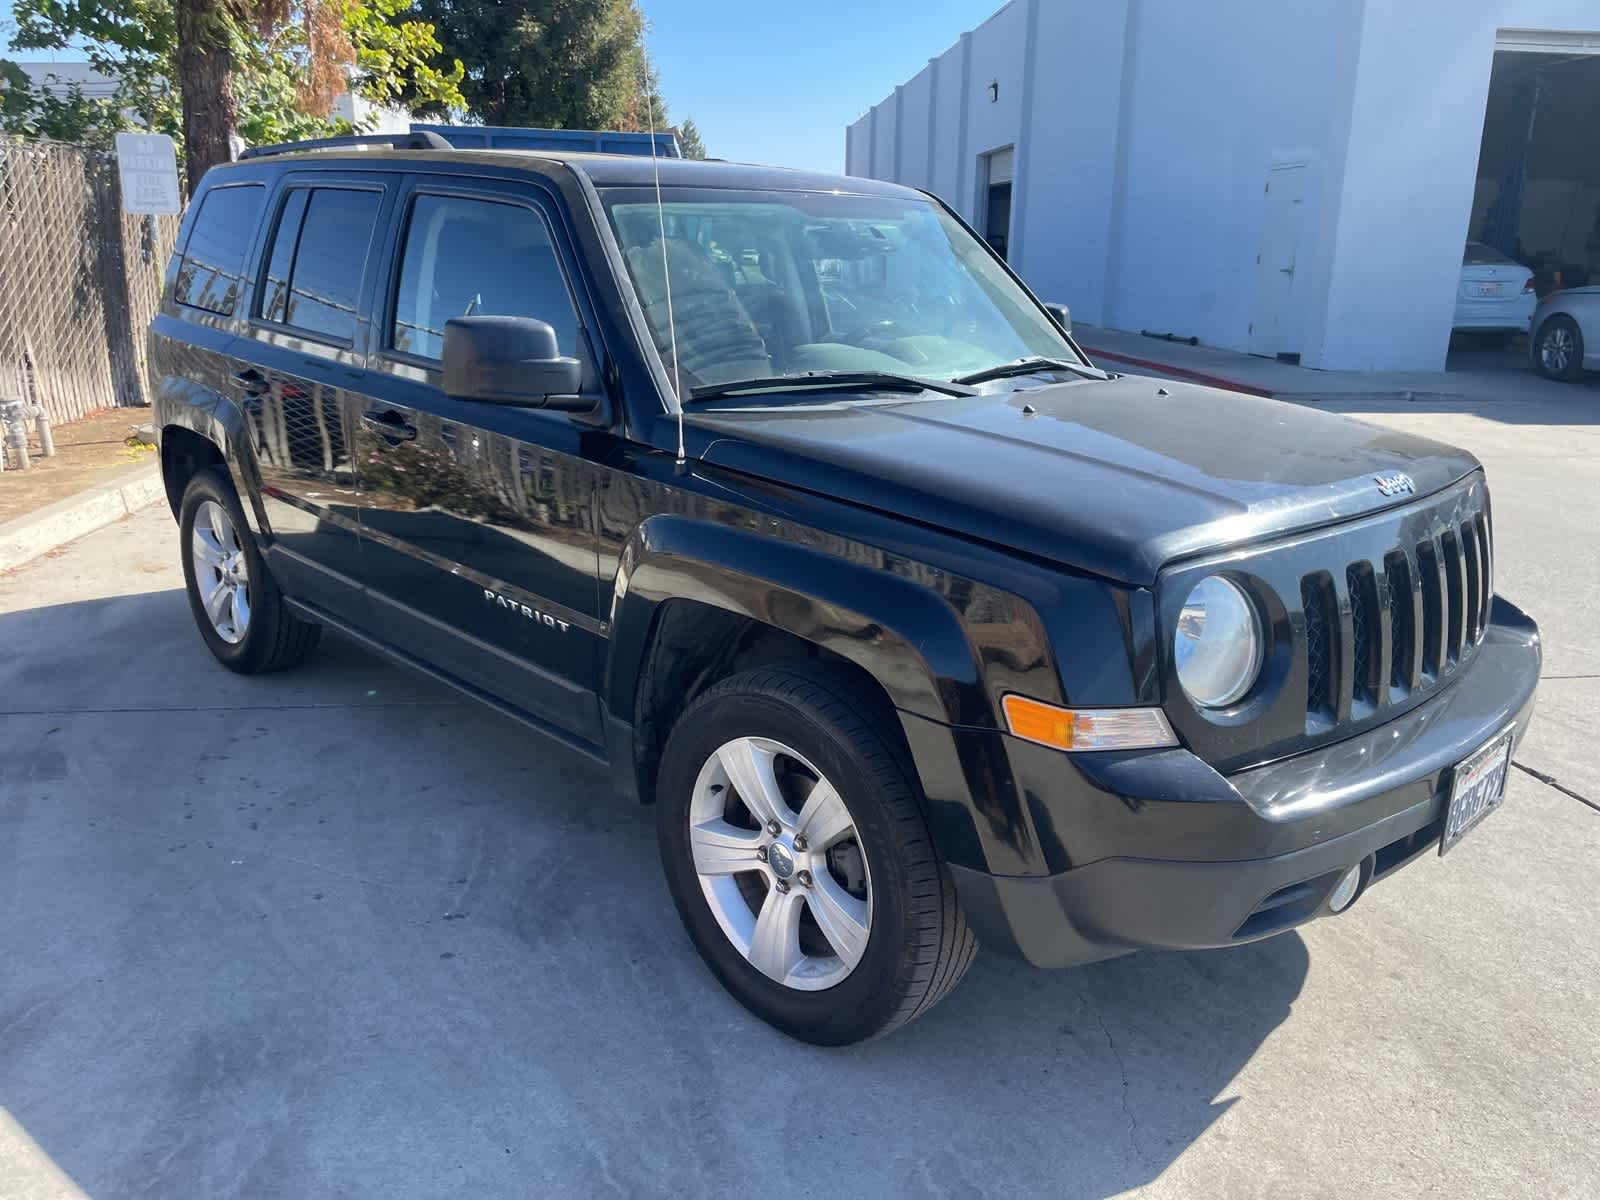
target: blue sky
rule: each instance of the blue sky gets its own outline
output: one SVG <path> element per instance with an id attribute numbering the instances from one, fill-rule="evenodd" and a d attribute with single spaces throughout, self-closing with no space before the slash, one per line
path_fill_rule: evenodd
<path id="1" fill-rule="evenodd" d="M 693 115 L 711 156 L 842 172 L 846 126 L 1003 4 L 1004 0 L 738 0 L 640 0 L 651 27 L 648 43 L 673 120 Z"/>
<path id="2" fill-rule="evenodd" d="M 796 5 L 782 0 L 640 0 L 651 27 L 649 42 L 673 120 L 694 116 L 712 156 L 832 171 L 844 169 L 844 127 L 999 7 L 1005 0 L 810 0 Z M 0 0 L 0 30 L 8 31 L 12 0 Z"/>

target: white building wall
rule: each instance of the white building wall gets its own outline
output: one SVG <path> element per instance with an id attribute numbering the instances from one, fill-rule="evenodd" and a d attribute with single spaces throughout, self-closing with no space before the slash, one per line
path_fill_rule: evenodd
<path id="1" fill-rule="evenodd" d="M 1116 195 L 1105 316 L 1106 324 L 1189 334 L 1215 345 L 1247 350 L 1268 170 L 1274 164 L 1304 162 L 1308 173 L 1300 221 L 1294 297 L 1298 302 L 1328 249 L 1317 236 L 1321 205 L 1320 182 L 1327 162 L 1337 75 L 1350 67 L 1331 51 L 1359 9 L 1345 0 L 1232 0 L 1225 10 L 1176 0 L 1133 0 L 1133 77 L 1119 125 L 1127 144 L 1126 170 Z"/>
<path id="2" fill-rule="evenodd" d="M 1090 323 L 1105 323 L 1107 265 L 1119 140 L 1117 122 L 1106 117 L 1119 107 L 1129 15 L 1127 6 L 1115 3 L 1039 4 L 1035 44 L 1040 47 L 1033 72 L 1030 120 L 1019 181 L 1026 194 L 1021 210 L 1012 213 L 1018 259 L 1031 286 L 1045 299 L 1069 304 L 1075 316 Z"/>
<path id="3" fill-rule="evenodd" d="M 1039 295 L 1068 303 L 1085 322 L 1173 331 L 1233 349 L 1249 349 L 1268 169 L 1278 163 L 1306 163 L 1290 320 L 1304 364 L 1328 368 L 1437 369 L 1443 365 L 1472 196 L 1497 28 L 1586 31 L 1600 28 L 1600 4 L 1593 0 L 1234 0 L 1220 7 L 1182 0 L 1013 0 L 850 128 L 847 170 L 929 187 L 970 220 L 977 218 L 977 156 L 1008 144 L 1018 147 L 1010 257 Z M 924 165 L 931 136 L 933 172 Z"/>
<path id="4" fill-rule="evenodd" d="M 911 186 L 927 189 L 930 185 L 930 165 L 928 152 L 931 142 L 928 115 L 932 110 L 932 70 L 931 65 L 900 88 L 897 107 L 903 113 L 903 122 L 900 127 L 897 154 L 899 165 L 894 175 L 898 180 Z"/>
<path id="5" fill-rule="evenodd" d="M 1469 228 L 1481 137 L 1497 31 L 1517 29 L 1581 32 L 1600 30 L 1600 5 L 1594 0 L 1452 0 L 1432 3 L 1367 0 L 1360 36 L 1358 68 L 1349 120 L 1349 149 L 1340 184 L 1338 233 L 1325 294 L 1326 315 L 1314 331 L 1317 343 L 1304 360 L 1321 366 L 1363 369 L 1440 369 L 1447 349 L 1463 244 Z"/>

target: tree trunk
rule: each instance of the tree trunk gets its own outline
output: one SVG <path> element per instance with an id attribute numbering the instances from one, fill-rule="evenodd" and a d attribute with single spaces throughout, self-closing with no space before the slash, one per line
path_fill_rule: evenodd
<path id="1" fill-rule="evenodd" d="M 232 160 L 230 138 L 236 128 L 236 107 L 231 85 L 232 60 L 223 8 L 224 0 L 176 0 L 175 11 L 178 42 L 177 72 L 182 101 L 184 143 L 188 191 L 192 196 L 204 172 L 211 166 Z"/>

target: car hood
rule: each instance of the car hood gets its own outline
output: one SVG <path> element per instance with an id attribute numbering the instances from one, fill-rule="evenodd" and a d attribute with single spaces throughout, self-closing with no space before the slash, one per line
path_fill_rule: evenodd
<path id="1" fill-rule="evenodd" d="M 809 403 L 688 413 L 686 421 L 706 443 L 699 457 L 709 464 L 841 499 L 1132 584 L 1151 585 L 1160 567 L 1173 560 L 1352 518 L 1442 489 L 1478 468 L 1475 457 L 1455 447 L 1293 404 L 1195 385 L 1124 376 L 968 397 L 911 399 L 886 403 L 840 402 L 817 395 Z M 1384 495 L 1376 475 L 1408 474 L 1416 492 Z"/>

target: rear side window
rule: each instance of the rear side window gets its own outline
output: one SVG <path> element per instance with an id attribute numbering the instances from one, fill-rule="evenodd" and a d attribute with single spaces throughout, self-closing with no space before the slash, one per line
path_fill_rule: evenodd
<path id="1" fill-rule="evenodd" d="M 353 341 L 362 276 L 381 201 L 381 192 L 339 188 L 309 188 L 291 190 L 284 204 L 268 258 L 266 287 L 262 291 L 260 314 L 266 320 L 298 328 L 332 341 Z"/>
<path id="2" fill-rule="evenodd" d="M 206 191 L 194 221 L 175 283 L 175 299 L 182 304 L 231 317 L 242 286 L 245 260 L 259 221 L 266 190 L 258 185 L 215 187 Z"/>
<path id="3" fill-rule="evenodd" d="M 538 212 L 517 204 L 425 194 L 415 198 L 406 234 L 390 341 L 393 349 L 431 359 L 441 357 L 444 325 L 450 317 L 469 315 L 508 315 L 534 318 L 552 325 L 563 355 L 577 355 L 577 317 L 544 220 Z"/>

